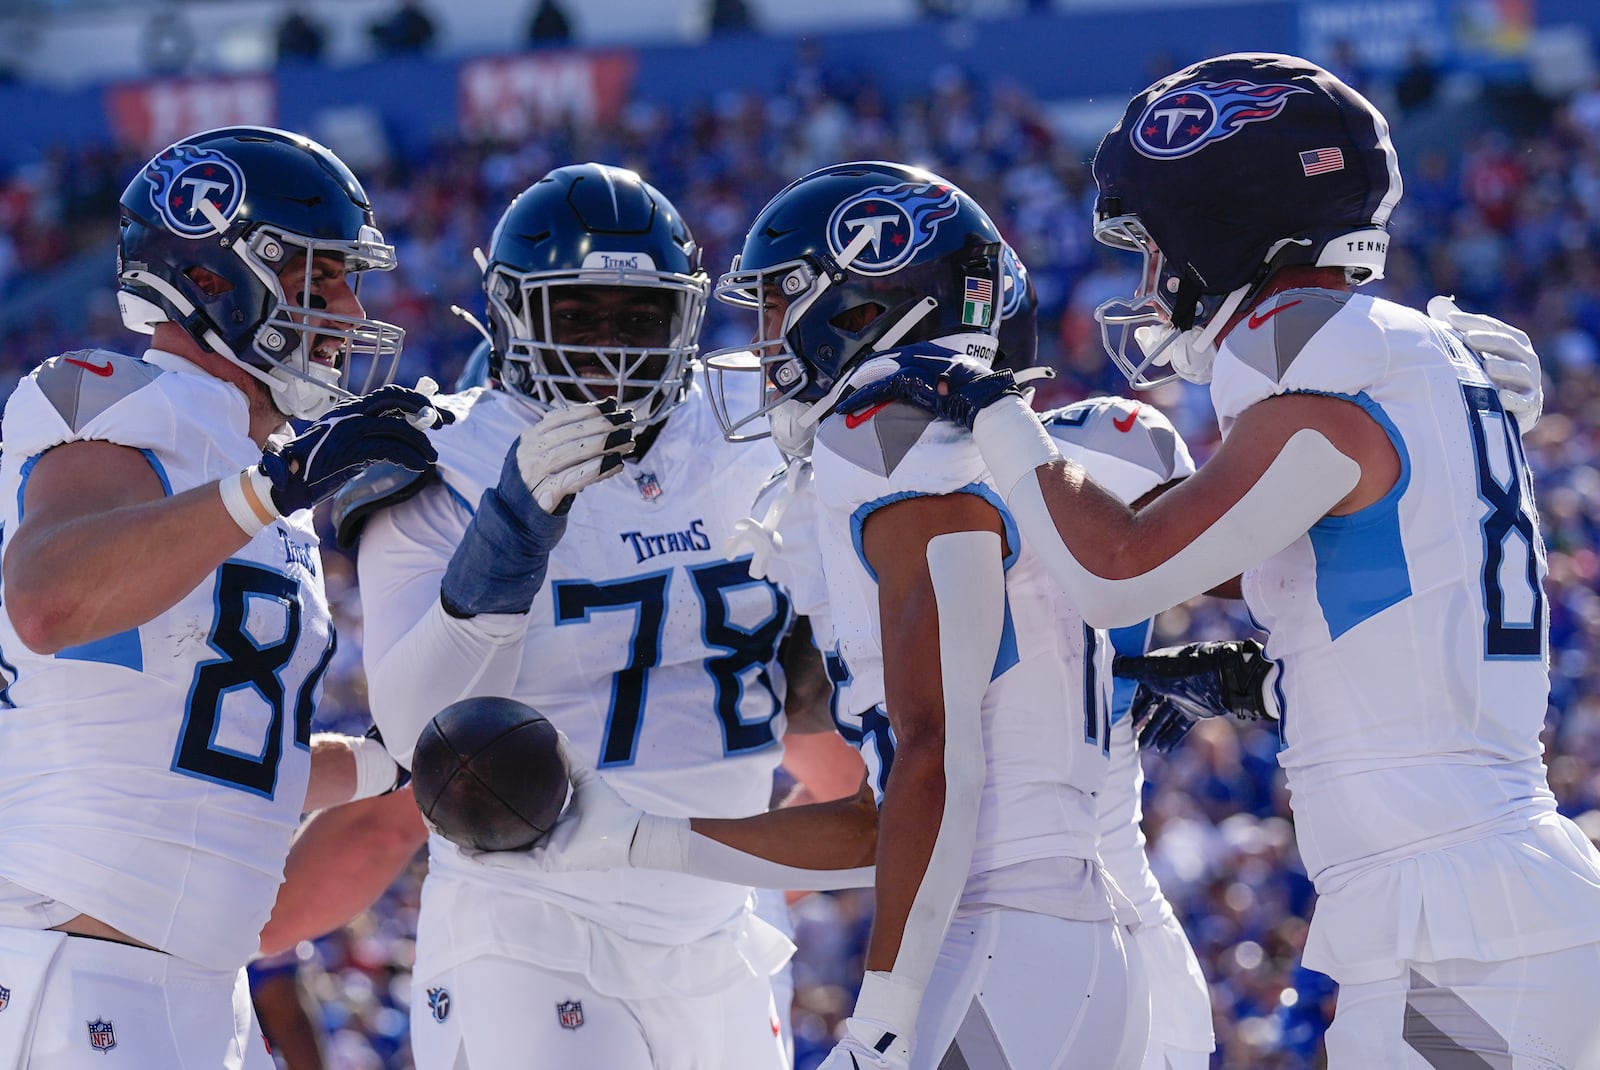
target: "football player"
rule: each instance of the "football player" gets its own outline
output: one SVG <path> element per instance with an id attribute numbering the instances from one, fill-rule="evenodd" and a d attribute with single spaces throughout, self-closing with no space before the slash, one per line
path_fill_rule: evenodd
<path id="1" fill-rule="evenodd" d="M 1461 1061 L 1586 1066 L 1600 1061 L 1600 1023 L 1588 1009 L 1600 975 L 1600 853 L 1555 807 L 1538 741 L 1549 691 L 1545 557 L 1518 424 L 1538 418 L 1536 379 L 1510 409 L 1469 346 L 1476 318 L 1441 307 L 1443 321 L 1355 290 L 1383 273 L 1389 217 L 1401 194 L 1398 164 L 1383 115 L 1327 71 L 1293 56 L 1242 53 L 1205 61 L 1168 76 L 1134 98 L 1095 156 L 1097 238 L 1144 257 L 1138 294 L 1100 307 L 1108 351 L 1138 387 L 1154 381 L 1161 367 L 1210 388 L 1224 442 L 1197 474 L 1147 508 L 1132 512 L 1060 457 L 1003 376 L 913 359 L 851 405 L 904 396 L 969 425 L 1031 545 L 1094 624 L 1124 625 L 1243 572 L 1242 591 L 1278 665 L 1279 726 L 1300 851 L 1319 893 L 1304 962 L 1340 982 L 1337 1016 L 1326 1038 L 1332 1067 L 1421 1067 Z"/>
<path id="2" fill-rule="evenodd" d="M 200 133 L 161 151 L 124 191 L 118 263 L 123 321 L 152 340 L 142 358 L 89 349 L 50 358 L 22 380 L 6 407 L 3 463 L 4 600 L 0 630 L 9 714 L 0 725 L 0 960 L 5 966 L 0 1066 L 93 1067 L 111 1051 L 133 1066 L 270 1068 L 242 970 L 271 904 L 301 812 L 392 788 L 398 770 L 376 741 L 310 733 L 311 718 L 335 644 L 310 508 L 375 460 L 422 473 L 435 457 L 422 428 L 439 420 L 424 394 L 391 386 L 351 397 L 354 368 L 372 385 L 391 375 L 403 333 L 367 316 L 354 291 L 360 273 L 394 266 L 360 183 L 333 153 L 304 137 L 267 128 L 239 127 Z M 310 422 L 294 437 L 289 417 Z"/>
<path id="3" fill-rule="evenodd" d="M 508 695 L 532 705 L 563 730 L 575 755 L 636 804 L 679 814 L 748 815 L 766 810 L 785 727 L 785 693 L 827 694 L 821 659 L 807 642 L 784 642 L 794 618 L 788 596 L 722 547 L 781 458 L 771 447 L 726 444 L 694 373 L 697 338 L 709 286 L 693 236 L 669 200 L 633 172 L 594 163 L 559 168 L 521 193 L 501 216 L 485 258 L 491 385 L 437 400 L 459 419 L 434 439 L 441 455 L 435 482 L 391 473 L 353 490 L 340 514 L 346 535 L 362 524 L 358 562 L 366 626 L 364 653 L 375 717 L 402 763 L 423 725 L 445 705 L 475 695 Z M 411 1047 L 422 1070 L 471 1066 L 786 1067 L 769 976 L 789 958 L 791 943 L 750 911 L 750 889 L 670 873 L 542 873 L 523 852 L 471 856 L 433 835 L 418 938 Z M 819 729 L 833 730 L 824 704 L 815 702 Z"/>
<path id="4" fill-rule="evenodd" d="M 836 717 L 861 749 L 881 806 L 874 826 L 869 802 L 854 838 L 812 831 L 791 811 L 735 822 L 683 823 L 623 814 L 615 840 L 633 865 L 737 870 L 769 858 L 792 869 L 778 884 L 862 878 L 817 872 L 876 860 L 877 909 L 860 998 L 827 1068 L 935 1066 L 953 1046 L 969 1065 L 1137 1067 L 1148 1027 L 1148 997 L 1117 920 L 1116 896 L 1096 856 L 1099 793 L 1108 771 L 1111 648 L 1044 579 L 1043 565 L 1021 542 L 971 442 L 906 405 L 832 418 L 831 406 L 855 370 L 900 345 L 928 342 L 987 364 L 995 356 L 1003 290 L 1000 234 L 976 202 L 937 175 L 895 163 L 865 162 L 827 167 L 788 186 L 761 211 L 717 294 L 754 314 L 756 340 L 748 351 L 711 354 L 719 416 L 730 439 L 771 436 L 789 456 L 810 456 L 835 649 Z M 743 412 L 741 378 L 756 378 L 764 396 Z"/>
<path id="5" fill-rule="evenodd" d="M 1149 870 L 1138 825 L 1142 783 L 1129 708 L 1133 688 L 1117 683 L 1110 713 L 1110 760 L 1107 780 L 1098 797 L 1099 858 L 1134 904 L 1128 925 L 1143 958 L 1157 965 L 1150 972 L 1152 1027 L 1145 1064 L 1153 1068 L 1203 1067 L 1213 1046 L 1208 988 L 1184 933 Z M 1039 417 L 1062 450 L 1078 458 L 1129 501 L 1145 501 L 1195 470 L 1185 445 L 1167 420 L 1153 407 L 1121 399 L 1101 398 L 1075 404 Z M 852 846 L 864 836 L 856 823 L 871 820 L 871 812 L 831 807 L 800 814 L 742 822 L 692 821 L 686 830 L 706 834 L 683 842 L 700 845 L 668 861 L 706 874 L 759 879 L 749 871 L 759 861 L 731 856 L 712 845 L 742 845 L 761 858 L 780 858 L 812 870 L 858 862 L 846 849 L 830 860 L 822 855 L 800 856 L 781 848 L 808 841 Z M 816 494 L 810 459 L 795 457 L 782 484 L 769 488 L 741 532 L 755 551 L 756 564 L 792 592 L 816 626 L 829 626 L 826 583 L 820 561 L 806 555 L 811 541 L 793 536 L 816 523 Z M 642 820 L 651 829 L 657 820 L 611 804 L 608 824 L 587 811 L 609 807 L 594 800 L 598 786 L 586 780 L 580 790 L 578 811 L 585 827 L 563 830 L 546 856 L 551 866 L 642 864 L 644 839 L 631 834 Z M 1015 371 L 1032 366 L 1036 353 L 1035 303 L 1020 260 L 1008 246 L 1002 253 L 1007 282 L 995 362 Z M 1096 637 L 1095 642 L 1142 654 L 1149 632 L 1147 625 Z M 787 879 L 845 886 L 868 875 L 860 870 L 847 874 L 805 874 Z M 764 825 L 772 837 L 757 847 L 740 826 Z M 850 684 L 837 647 L 829 659 L 835 679 Z M 610 852 L 587 839 L 612 839 Z M 803 836 L 795 821 L 811 818 Z M 630 859 L 630 846 L 641 843 L 640 854 Z M 776 872 L 763 879 L 784 880 Z"/>

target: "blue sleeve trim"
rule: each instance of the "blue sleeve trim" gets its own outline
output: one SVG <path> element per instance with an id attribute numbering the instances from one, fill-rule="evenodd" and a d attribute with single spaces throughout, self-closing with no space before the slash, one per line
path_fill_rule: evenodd
<path id="1" fill-rule="evenodd" d="M 42 453 L 26 458 L 19 467 L 19 483 L 17 493 L 17 514 L 19 526 L 24 516 L 24 500 L 26 487 L 32 470 L 43 454 Z"/>
<path id="2" fill-rule="evenodd" d="M 1411 460 L 1400 432 L 1383 408 L 1365 392 L 1352 395 L 1326 391 L 1295 391 L 1338 398 L 1357 404 L 1382 427 L 1399 456 L 1402 471 L 1394 486 L 1381 499 L 1358 511 L 1344 516 L 1326 516 L 1308 531 L 1317 567 L 1316 585 L 1318 602 L 1333 640 L 1351 629 L 1412 595 L 1399 514 L 1399 502 L 1408 488 L 1411 475 Z"/>
<path id="3" fill-rule="evenodd" d="M 998 678 L 1004 673 L 1019 663 L 1020 659 L 1015 626 L 1010 604 L 1008 593 L 1004 605 L 1004 615 L 1002 633 L 990 681 Z"/>
<path id="4" fill-rule="evenodd" d="M 893 493 L 863 504 L 852 513 L 850 520 L 852 544 L 859 561 L 875 584 L 879 578 L 865 556 L 863 542 L 864 525 L 873 513 L 886 506 L 911 498 L 943 496 L 932 492 L 906 491 Z M 1013 517 L 998 494 L 985 483 L 973 482 L 949 492 L 972 494 L 985 500 L 1000 513 L 1007 549 L 1002 566 L 1008 571 L 1018 558 L 1021 543 L 1019 531 Z"/>
<path id="5" fill-rule="evenodd" d="M 94 662 L 121 666 L 136 671 L 143 671 L 142 645 L 137 627 L 84 644 L 59 650 L 54 657 L 61 659 Z"/>
<path id="6" fill-rule="evenodd" d="M 173 493 L 171 482 L 164 467 L 154 452 L 149 449 L 141 448 L 139 451 L 151 466 L 161 483 L 165 496 L 171 497 Z"/>

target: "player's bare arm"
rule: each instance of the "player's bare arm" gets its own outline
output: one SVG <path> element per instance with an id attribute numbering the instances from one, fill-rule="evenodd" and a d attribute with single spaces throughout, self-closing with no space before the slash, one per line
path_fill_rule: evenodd
<path id="1" fill-rule="evenodd" d="M 878 811 L 872 791 L 862 776 L 853 794 L 823 802 L 787 807 L 739 819 L 692 818 L 689 823 L 692 831 L 749 855 L 790 867 L 814 870 L 845 870 L 873 865 L 877 846 Z"/>
<path id="2" fill-rule="evenodd" d="M 138 450 L 106 442 L 84 441 L 60 445 L 41 456 L 26 482 L 22 523 L 6 540 L 4 574 L 7 608 L 23 641 L 38 653 L 50 653 L 137 627 L 172 607 L 249 539 L 231 519 L 214 485 L 200 487 L 166 498 L 159 476 Z"/>
<path id="3" fill-rule="evenodd" d="M 876 913 L 866 963 L 868 970 L 894 970 L 906 927 L 942 830 L 938 815 L 947 814 L 945 681 L 941 658 L 939 609 L 927 556 L 929 540 L 950 532 L 984 531 L 1003 539 L 1000 516 L 992 506 L 974 495 L 957 495 L 913 498 L 882 508 L 867 521 L 863 537 L 864 553 L 879 579 L 880 628 L 883 640 L 886 707 L 896 740 L 895 760 L 880 814 Z M 967 869 L 963 862 L 946 906 L 953 908 Z M 962 802 L 976 817 L 976 794 Z M 943 927 L 930 938 L 936 947 Z M 981 788 L 981 761 L 976 788 Z"/>
<path id="4" fill-rule="evenodd" d="M 816 648 L 809 618 L 801 618 L 779 651 L 786 675 L 784 755 L 782 765 L 798 783 L 794 791 L 784 802 L 785 807 L 850 797 L 859 790 L 866 770 L 858 752 L 836 731 L 830 708 L 831 689 L 821 655 Z"/>
<path id="5" fill-rule="evenodd" d="M 1098 626 L 1123 626 L 1219 585 L 1292 542 L 1323 516 L 1354 512 L 1379 499 L 1399 478 L 1400 461 L 1382 428 L 1355 404 L 1326 395 L 1293 394 L 1264 399 L 1242 414 L 1222 446 L 1197 474 L 1137 514 L 1094 485 L 1079 465 L 1057 460 L 1001 481 L 1012 488 L 1007 498 L 1025 535 L 1031 537 L 1054 573 L 1084 607 L 1086 619 Z M 1021 421 L 1005 410 L 1004 419 L 1021 430 Z"/>
<path id="6" fill-rule="evenodd" d="M 301 828 L 287 857 L 284 878 L 270 917 L 261 933 L 261 954 L 272 955 L 340 927 L 376 901 L 426 841 L 426 829 L 408 786 L 393 793 L 318 812 Z"/>

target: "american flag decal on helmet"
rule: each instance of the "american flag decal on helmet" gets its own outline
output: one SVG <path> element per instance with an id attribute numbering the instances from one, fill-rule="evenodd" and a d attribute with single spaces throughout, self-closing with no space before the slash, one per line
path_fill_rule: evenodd
<path id="1" fill-rule="evenodd" d="M 986 328 L 991 324 L 993 316 L 993 283 L 987 278 L 966 277 L 965 281 L 963 310 L 961 320 L 964 325 Z"/>
<path id="2" fill-rule="evenodd" d="M 1308 176 L 1341 170 L 1345 165 L 1342 149 L 1334 147 L 1299 152 L 1299 158 L 1304 174 Z"/>

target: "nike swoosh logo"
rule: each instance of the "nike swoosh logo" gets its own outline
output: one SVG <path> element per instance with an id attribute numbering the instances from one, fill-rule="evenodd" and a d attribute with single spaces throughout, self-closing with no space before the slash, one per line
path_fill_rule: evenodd
<path id="1" fill-rule="evenodd" d="M 845 420 L 847 428 L 854 429 L 865 423 L 887 406 L 890 402 L 883 402 L 857 413 L 846 415 Z"/>
<path id="2" fill-rule="evenodd" d="M 1113 423 L 1117 430 L 1124 433 L 1130 432 L 1137 418 L 1138 411 L 1141 406 L 1140 402 L 1133 402 L 1134 408 L 1128 412 L 1125 418 L 1113 417 Z"/>
<path id="3" fill-rule="evenodd" d="M 1274 315 L 1300 303 L 1301 299 L 1296 299 L 1277 306 L 1264 312 L 1256 312 L 1251 314 L 1248 321 L 1248 327 L 1253 330 L 1258 328 Z"/>
<path id="4" fill-rule="evenodd" d="M 84 369 L 97 376 L 108 377 L 112 375 L 114 370 L 110 361 L 106 361 L 102 366 L 68 357 L 63 359 L 68 363 Z"/>

